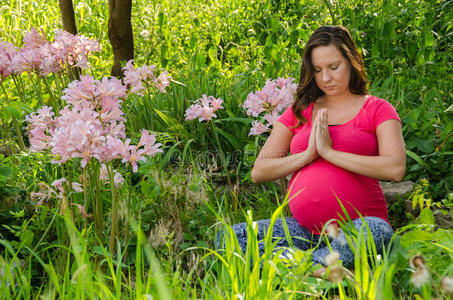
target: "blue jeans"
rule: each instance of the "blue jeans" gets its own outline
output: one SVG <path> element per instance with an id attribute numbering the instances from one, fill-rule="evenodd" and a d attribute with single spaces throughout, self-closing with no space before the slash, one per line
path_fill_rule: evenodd
<path id="1" fill-rule="evenodd" d="M 370 229 L 376 248 L 377 254 L 382 254 L 383 248 L 391 239 L 393 231 L 390 225 L 382 219 L 377 217 L 364 217 L 352 220 L 354 226 L 359 233 L 362 227 L 365 239 L 367 238 L 367 230 L 363 223 L 364 220 Z M 321 237 L 312 233 L 307 229 L 299 225 L 295 219 L 287 216 L 285 219 L 288 231 L 294 246 L 302 250 L 307 250 L 312 248 L 317 245 Z M 332 251 L 338 252 L 345 268 L 352 268 L 354 265 L 354 254 L 346 240 L 344 231 L 340 231 L 340 234 L 335 238 L 329 240 Z M 282 220 L 280 218 L 275 221 L 272 234 L 273 236 L 273 242 L 277 242 L 276 247 L 288 247 L 289 245 L 284 229 Z M 324 240 L 321 240 L 318 248 L 313 251 L 313 263 L 326 266 L 325 259 L 331 251 Z M 270 224 L 270 219 L 255 221 L 258 228 L 258 234 L 257 236 L 260 255 L 264 254 L 264 239 Z M 247 246 L 247 223 L 243 222 L 232 226 L 242 250 L 245 253 Z M 221 234 L 220 232 L 217 237 L 217 247 L 219 245 Z"/>

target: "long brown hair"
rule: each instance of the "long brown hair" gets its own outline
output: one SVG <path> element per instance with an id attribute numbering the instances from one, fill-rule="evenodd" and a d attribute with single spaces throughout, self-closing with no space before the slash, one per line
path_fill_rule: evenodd
<path id="1" fill-rule="evenodd" d="M 293 112 L 299 121 L 295 128 L 308 121 L 302 117 L 301 112 L 317 99 L 325 93 L 316 84 L 314 76 L 314 70 L 311 57 L 313 49 L 319 46 L 323 46 L 334 45 L 348 61 L 351 67 L 351 73 L 349 85 L 350 92 L 354 94 L 365 95 L 368 93 L 367 86 L 367 80 L 362 57 L 357 48 L 348 30 L 342 26 L 321 26 L 313 32 L 307 43 L 304 51 L 299 83 L 296 93 L 296 98 L 293 107 Z"/>

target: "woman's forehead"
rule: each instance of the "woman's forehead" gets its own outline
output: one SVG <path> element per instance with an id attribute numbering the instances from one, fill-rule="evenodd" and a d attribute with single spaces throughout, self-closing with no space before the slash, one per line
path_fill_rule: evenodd
<path id="1" fill-rule="evenodd" d="M 327 45 L 329 46 L 319 46 L 313 49 L 311 55 L 311 59 L 314 66 L 320 66 L 332 64 L 340 62 L 344 60 L 344 58 L 340 51 L 338 50 L 336 46 L 332 45 Z"/>

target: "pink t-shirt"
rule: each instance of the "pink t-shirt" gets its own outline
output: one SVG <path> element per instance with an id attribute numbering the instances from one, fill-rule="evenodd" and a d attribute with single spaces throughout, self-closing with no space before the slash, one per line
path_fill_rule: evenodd
<path id="1" fill-rule="evenodd" d="M 313 233 L 319 234 L 327 220 L 345 218 L 338 200 L 339 199 L 352 219 L 359 218 L 359 213 L 363 216 L 374 216 L 379 217 L 387 221 L 387 208 L 384 196 L 378 180 L 346 170 L 318 157 L 317 159 L 294 173 L 289 183 L 289 207 L 294 217 L 300 225 L 308 229 Z M 363 106 L 357 115 L 351 120 L 343 124 L 329 127 L 329 131 L 332 141 L 332 147 L 336 150 L 360 155 L 375 156 L 379 155 L 376 133 L 376 128 L 383 122 L 390 119 L 400 120 L 396 111 L 390 103 L 374 96 L 368 96 Z M 294 115 L 291 106 L 277 119 L 294 133 L 290 146 L 290 152 L 294 154 L 304 151 L 307 147 L 312 124 L 313 103 L 301 113 L 307 122 L 296 128 L 290 128 L 296 125 L 298 121 Z"/>

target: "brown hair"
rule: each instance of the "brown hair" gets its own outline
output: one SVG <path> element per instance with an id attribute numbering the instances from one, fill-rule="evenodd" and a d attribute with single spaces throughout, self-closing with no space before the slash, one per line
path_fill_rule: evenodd
<path id="1" fill-rule="evenodd" d="M 342 26 L 321 26 L 313 32 L 307 43 L 304 51 L 299 83 L 296 93 L 296 98 L 293 107 L 293 112 L 299 121 L 295 128 L 308 121 L 302 117 L 301 112 L 305 109 L 318 98 L 325 94 L 317 85 L 314 78 L 313 67 L 311 56 L 313 49 L 320 46 L 334 45 L 348 61 L 351 67 L 351 73 L 349 85 L 349 90 L 354 94 L 365 95 L 368 93 L 367 86 L 367 80 L 362 57 L 357 48 L 348 30 Z"/>

